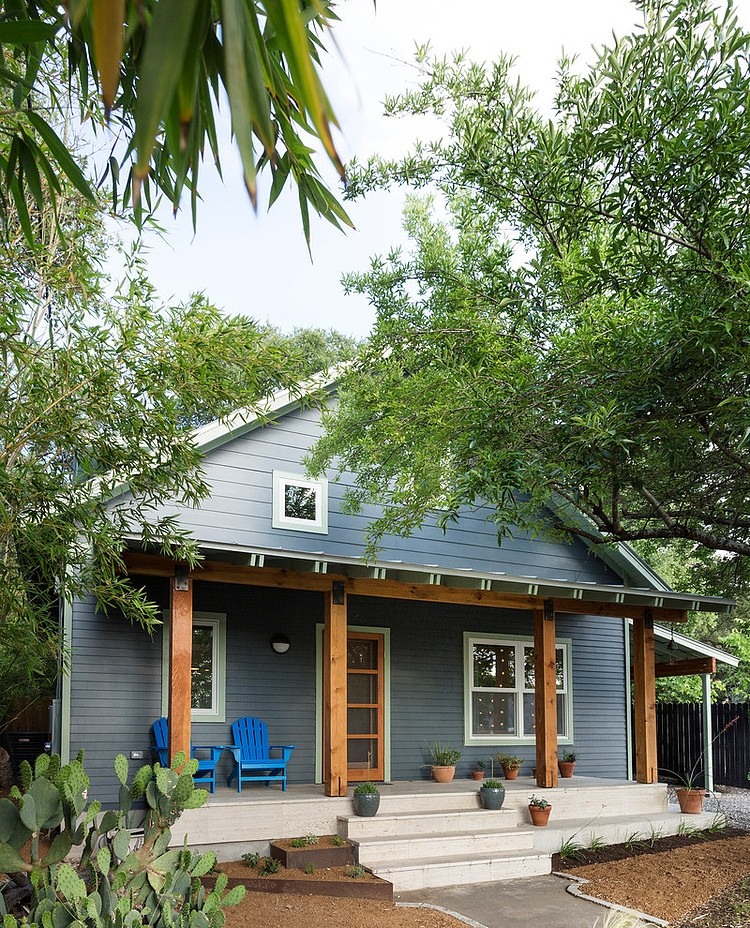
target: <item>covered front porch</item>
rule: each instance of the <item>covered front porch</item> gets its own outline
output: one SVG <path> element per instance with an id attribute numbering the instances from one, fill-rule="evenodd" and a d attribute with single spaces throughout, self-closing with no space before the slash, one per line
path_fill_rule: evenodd
<path id="1" fill-rule="evenodd" d="M 591 629 L 586 647 L 593 669 L 608 645 L 596 653 L 598 625 L 630 621 L 634 711 L 634 780 L 644 784 L 658 781 L 655 712 L 655 622 L 684 622 L 688 607 L 700 607 L 689 597 L 668 592 L 562 581 L 541 581 L 503 575 L 483 576 L 467 570 L 458 575 L 436 574 L 408 565 L 365 568 L 360 562 L 323 564 L 301 558 L 256 556 L 249 566 L 208 559 L 190 571 L 166 558 L 132 552 L 125 559 L 131 574 L 168 578 L 170 594 L 168 615 L 169 653 L 167 666 L 170 757 L 189 748 L 191 741 L 191 684 L 194 589 L 221 586 L 274 590 L 280 594 L 298 591 L 318 595 L 322 614 L 320 697 L 320 775 L 326 797 L 346 798 L 352 780 L 389 778 L 387 766 L 373 776 L 368 762 L 360 777 L 353 775 L 350 752 L 352 733 L 348 728 L 352 707 L 347 705 L 347 633 L 352 621 L 348 604 L 351 600 L 418 606 L 465 608 L 486 614 L 522 616 L 532 634 L 528 639 L 534 662 L 527 672 L 533 681 L 532 704 L 535 787 L 553 789 L 558 785 L 559 707 L 558 667 L 560 619 L 569 624 L 585 618 Z M 379 755 L 385 742 L 383 725 L 375 725 L 371 734 L 380 740 Z M 369 625 L 391 624 L 389 618 Z M 456 686 L 453 700 L 462 698 Z"/>
<path id="2" fill-rule="evenodd" d="M 350 788 L 345 796 L 327 797 L 321 785 L 289 785 L 287 791 L 260 785 L 247 788 L 240 794 L 223 786 L 217 789 L 203 808 L 185 812 L 173 831 L 173 843 L 216 850 L 221 860 L 237 859 L 246 852 L 267 853 L 270 840 L 337 833 L 357 844 L 359 862 L 393 884 L 397 891 L 508 879 L 551 872 L 551 855 L 571 838 L 585 847 L 595 840 L 610 844 L 677 833 L 684 821 L 692 827 L 706 827 L 716 820 L 713 813 L 685 816 L 668 804 L 668 788 L 663 784 L 639 784 L 629 781 L 575 776 L 552 789 L 540 789 L 531 776 L 503 782 L 507 793 L 502 810 L 489 812 L 480 807 L 477 781 L 465 779 L 442 785 L 428 779 L 380 784 L 381 804 L 377 815 L 369 819 L 354 816 Z M 553 807 L 548 827 L 531 827 L 527 807 L 531 793 L 548 799 Z"/>

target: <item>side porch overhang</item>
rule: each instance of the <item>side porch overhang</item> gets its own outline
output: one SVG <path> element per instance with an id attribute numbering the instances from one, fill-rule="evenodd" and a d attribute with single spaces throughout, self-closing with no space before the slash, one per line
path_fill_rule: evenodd
<path id="1" fill-rule="evenodd" d="M 557 613 L 627 619 L 631 622 L 635 711 L 635 778 L 640 784 L 657 782 L 655 691 L 656 662 L 655 623 L 685 622 L 689 610 L 728 612 L 734 607 L 731 600 L 677 593 L 670 590 L 609 585 L 465 570 L 443 571 L 439 566 L 384 562 L 366 564 L 359 560 L 277 551 L 212 550 L 203 552 L 205 559 L 193 569 L 165 557 L 133 550 L 125 553 L 125 564 L 130 575 L 170 577 L 170 639 L 169 678 L 170 756 L 190 748 L 193 583 L 232 584 L 320 592 L 324 598 L 324 791 L 327 796 L 346 796 L 348 786 L 346 748 L 346 659 L 347 597 L 351 595 L 522 610 L 533 618 L 536 691 L 536 785 L 549 788 L 558 786 L 555 628 Z"/>

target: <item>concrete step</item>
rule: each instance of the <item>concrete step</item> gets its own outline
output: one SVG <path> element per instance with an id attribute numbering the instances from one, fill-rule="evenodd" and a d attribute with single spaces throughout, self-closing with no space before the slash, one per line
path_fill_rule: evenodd
<path id="1" fill-rule="evenodd" d="M 391 837 L 438 834 L 449 832 L 459 832 L 464 833 L 473 831 L 511 829 L 520 824 L 521 818 L 519 809 L 484 810 L 478 809 L 459 811 L 445 810 L 420 812 L 402 812 L 398 813 L 384 812 L 381 808 L 377 815 L 371 817 L 349 816 L 338 816 L 339 833 L 350 840 L 361 841 L 373 837 Z"/>
<path id="2" fill-rule="evenodd" d="M 676 834 L 683 828 L 703 830 L 716 823 L 716 813 L 702 813 L 698 815 L 682 815 L 677 811 L 667 811 L 656 814 L 641 814 L 581 819 L 568 819 L 558 823 L 551 817 L 548 827 L 531 829 L 535 850 L 550 853 L 557 853 L 566 842 L 572 841 L 586 848 L 596 841 L 601 841 L 607 844 L 620 844 L 633 839 L 642 840 Z"/>
<path id="3" fill-rule="evenodd" d="M 518 851 L 505 853 L 500 857 L 482 855 L 464 856 L 452 859 L 426 858 L 400 863 L 389 861 L 375 861 L 367 866 L 378 876 L 392 883 L 396 892 L 410 891 L 427 888 L 501 881 L 547 874 L 551 871 L 551 858 L 549 854 Z"/>
<path id="4" fill-rule="evenodd" d="M 477 790 L 451 789 L 449 784 L 435 784 L 433 791 L 409 794 L 389 795 L 387 788 L 381 788 L 381 802 L 379 815 L 383 813 L 393 814 L 428 811 L 438 808 L 445 811 L 468 811 L 480 809 L 480 803 L 477 784 Z"/>
<path id="5" fill-rule="evenodd" d="M 534 851 L 534 837 L 531 829 L 512 828 L 507 830 L 495 830 L 436 833 L 428 835 L 415 835 L 387 838 L 369 838 L 365 841 L 358 842 L 358 857 L 361 864 L 369 867 L 373 861 L 408 862 L 421 859 L 454 859 L 478 856 L 502 856 L 509 852 Z"/>

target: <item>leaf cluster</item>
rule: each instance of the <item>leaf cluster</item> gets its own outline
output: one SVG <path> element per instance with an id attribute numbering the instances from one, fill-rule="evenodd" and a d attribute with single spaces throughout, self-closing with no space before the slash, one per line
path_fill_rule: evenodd
<path id="1" fill-rule="evenodd" d="M 71 150 L 64 127 L 70 118 L 101 132 L 107 124 L 110 150 L 99 184 L 110 183 L 113 208 L 132 207 L 139 223 L 148 215 L 158 194 L 166 196 L 176 210 L 187 195 L 195 223 L 199 192 L 199 174 L 206 152 L 221 172 L 219 103 L 225 93 L 229 103 L 231 133 L 241 158 L 245 185 L 254 206 L 257 201 L 257 174 L 265 168 L 271 170 L 271 204 L 290 181 L 296 186 L 305 236 L 309 241 L 311 209 L 338 227 L 352 223 L 320 175 L 314 150 L 318 143 L 343 179 L 344 173 L 331 133 L 336 120 L 319 76 L 324 38 L 337 18 L 327 0 L 310 5 L 291 0 L 233 0 L 221 4 L 210 0 L 115 0 L 78 0 L 66 5 L 52 0 L 30 3 L 19 0 L 4 5 L 0 36 L 0 226 L 19 220 L 29 243 L 36 241 L 35 213 L 59 202 L 63 178 L 92 202 L 95 198 L 92 181 Z"/>
<path id="2" fill-rule="evenodd" d="M 639 3 L 643 26 L 605 46 L 581 75 L 567 59 L 561 60 L 553 114 L 539 113 L 529 92 L 514 77 L 508 56 L 485 68 L 463 57 L 424 62 L 421 85 L 388 102 L 393 115 L 437 114 L 448 130 L 438 142 L 422 143 L 400 162 L 377 159 L 351 168 L 351 196 L 398 183 L 430 192 L 410 199 L 404 216 L 411 247 L 374 258 L 368 271 L 347 277 L 348 289 L 366 295 L 378 311 L 374 336 L 344 385 L 340 406 L 327 420 L 328 433 L 311 456 L 313 471 L 336 462 L 357 476 L 348 506 L 377 503 L 384 511 L 371 527 L 371 552 L 385 533 L 408 534 L 429 520 L 445 527 L 466 506 L 490 504 L 501 537 L 512 532 L 572 534 L 591 542 L 684 539 L 741 560 L 750 554 L 750 393 L 750 255 L 746 231 L 750 184 L 750 127 L 744 95 L 750 75 L 750 41 L 730 5 L 718 10 L 703 0 Z M 565 518 L 552 524 L 548 506 Z"/>

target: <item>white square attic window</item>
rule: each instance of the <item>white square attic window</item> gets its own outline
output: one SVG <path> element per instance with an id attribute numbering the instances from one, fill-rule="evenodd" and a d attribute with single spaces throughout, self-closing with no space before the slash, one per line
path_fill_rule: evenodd
<path id="1" fill-rule="evenodd" d="M 277 528 L 326 534 L 328 530 L 328 485 L 326 479 L 310 480 L 299 475 L 273 471 L 273 510 L 272 527 Z"/>

